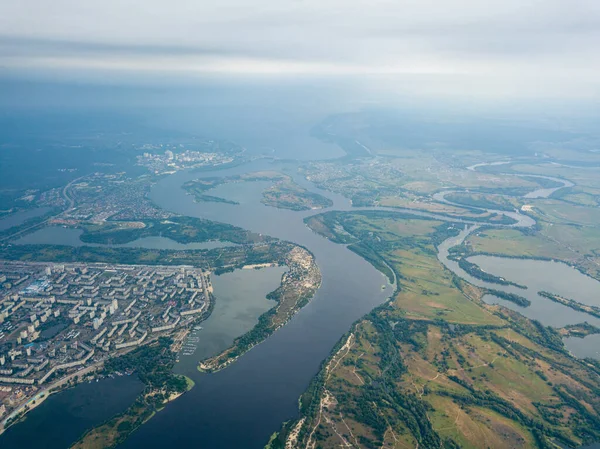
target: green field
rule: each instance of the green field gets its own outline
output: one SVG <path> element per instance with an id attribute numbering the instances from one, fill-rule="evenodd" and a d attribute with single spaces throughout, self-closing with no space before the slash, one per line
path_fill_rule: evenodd
<path id="1" fill-rule="evenodd" d="M 422 220 L 384 213 L 332 213 L 307 219 L 309 227 L 334 241 L 367 247 L 394 270 L 399 280 L 398 291 L 391 301 L 359 320 L 341 340 L 301 400 L 301 420 L 288 423 L 270 442 L 270 448 L 297 447 L 346 447 L 508 448 L 553 447 L 557 444 L 575 446 L 600 439 L 600 398 L 596 393 L 600 387 L 600 365 L 576 360 L 564 349 L 560 334 L 507 309 L 480 302 L 482 291 L 454 277 L 437 260 L 434 245 L 453 233 L 451 226 L 432 220 Z M 490 249 L 490 242 L 505 242 L 512 237 L 523 240 L 533 252 L 536 239 L 514 230 L 494 230 L 477 235 L 474 244 Z M 513 247 L 515 255 L 524 245 Z"/>

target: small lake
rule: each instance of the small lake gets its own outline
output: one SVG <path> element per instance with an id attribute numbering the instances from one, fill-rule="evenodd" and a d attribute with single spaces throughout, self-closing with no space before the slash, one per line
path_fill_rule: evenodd
<path id="1" fill-rule="evenodd" d="M 219 276 L 211 275 L 211 281 L 214 289 L 215 303 L 214 309 L 209 318 L 201 323 L 202 329 L 192 331 L 188 337 L 180 354 L 180 361 L 176 367 L 176 371 L 183 374 L 196 374 L 198 362 L 209 357 L 216 355 L 230 346 L 236 338 L 251 330 L 257 323 L 260 316 L 277 304 L 275 301 L 267 299 L 266 295 L 279 287 L 282 275 L 287 271 L 287 267 L 270 267 L 257 270 L 253 269 L 240 269 L 230 273 L 225 273 Z M 193 354 L 185 355 L 187 351 Z"/>
<path id="2" fill-rule="evenodd" d="M 562 262 L 534 260 L 530 259 L 514 259 L 508 258 L 479 255 L 468 258 L 469 261 L 476 264 L 483 270 L 490 273 L 529 287 L 528 291 L 522 291 L 522 297 L 526 293 L 535 293 L 545 291 L 559 295 L 589 305 L 600 307 L 600 282 L 580 272 L 576 269 Z"/>
<path id="3" fill-rule="evenodd" d="M 600 283 L 566 264 L 557 262 L 484 256 L 475 256 L 468 259 L 485 271 L 523 285 L 529 286 L 527 290 L 496 285 L 492 287 L 518 294 L 530 300 L 532 305 L 525 308 L 492 295 L 487 295 L 482 299 L 489 303 L 499 304 L 517 311 L 529 318 L 538 320 L 545 325 L 556 327 L 587 322 L 600 328 L 600 319 L 582 312 L 577 311 L 538 295 L 538 291 L 547 291 L 589 305 L 600 305 L 600 298 L 596 295 L 600 290 Z M 585 349 L 592 341 L 587 337 L 583 339 L 571 339 L 569 349 L 579 357 L 584 357 L 595 352 L 592 348 Z"/>
<path id="4" fill-rule="evenodd" d="M 585 304 L 600 306 L 600 282 L 561 262 L 545 261 L 529 259 L 516 259 L 484 255 L 469 257 L 469 261 L 478 265 L 482 270 L 505 279 L 529 287 L 525 290 L 515 287 L 486 282 L 471 276 L 460 268 L 457 262 L 448 259 L 448 249 L 463 242 L 473 228 L 466 228 L 457 236 L 448 239 L 438 246 L 438 258 L 449 269 L 462 278 L 479 287 L 504 291 L 522 296 L 531 301 L 530 307 L 522 307 L 493 295 L 485 295 L 482 300 L 491 304 L 498 304 L 517 311 L 528 318 L 538 320 L 544 325 L 556 327 L 587 322 L 600 328 L 600 319 L 582 312 L 577 311 L 538 295 L 538 291 L 547 291 Z M 599 339 L 595 334 L 582 339 L 578 338 L 565 339 L 565 345 L 577 357 L 598 357 L 597 351 Z"/>
<path id="5" fill-rule="evenodd" d="M 40 207 L 17 212 L 6 216 L 0 219 L 0 232 L 22 224 L 26 222 L 27 220 L 41 216 L 47 213 L 52 208 L 48 207 Z"/>
<path id="6" fill-rule="evenodd" d="M 114 247 L 133 248 L 159 249 L 164 250 L 207 250 L 236 245 L 235 243 L 219 241 L 214 241 L 185 243 L 180 243 L 168 238 L 160 236 L 155 236 L 143 237 L 124 244 L 110 244 L 90 243 L 84 242 L 79 238 L 83 234 L 83 230 L 74 228 L 67 228 L 56 226 L 50 226 L 38 230 L 22 237 L 11 243 L 20 245 L 27 244 L 50 244 L 74 246 Z"/>
<path id="7" fill-rule="evenodd" d="M 52 395 L 41 405 L 27 414 L 24 421 L 9 428 L 1 437 L 1 449 L 63 449 L 68 447 L 82 435 L 88 429 L 101 423 L 130 406 L 143 388 L 143 383 L 134 375 L 103 379 L 98 382 L 84 383 L 60 393 Z"/>

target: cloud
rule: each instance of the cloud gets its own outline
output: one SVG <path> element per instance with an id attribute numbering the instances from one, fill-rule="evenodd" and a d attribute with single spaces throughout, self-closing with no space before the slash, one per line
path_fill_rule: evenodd
<path id="1" fill-rule="evenodd" d="M 180 74 L 274 75 L 291 76 L 297 75 L 326 76 L 334 75 L 371 76 L 438 74 L 440 84 L 450 75 L 483 83 L 488 79 L 490 87 L 503 83 L 515 92 L 539 78 L 550 94 L 598 95 L 600 66 L 600 3 L 595 0 L 502 0 L 279 0 L 221 0 L 214 2 L 191 0 L 88 0 L 80 2 L 69 0 L 22 0 L 0 4 L 0 67 L 23 71 L 70 70 Z"/>

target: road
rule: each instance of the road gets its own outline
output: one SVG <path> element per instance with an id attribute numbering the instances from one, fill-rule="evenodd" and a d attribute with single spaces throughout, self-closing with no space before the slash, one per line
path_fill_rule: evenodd
<path id="1" fill-rule="evenodd" d="M 70 197 L 68 193 L 68 189 L 75 183 L 83 179 L 89 175 L 85 175 L 71 181 L 64 187 L 62 191 L 62 195 L 67 203 L 68 207 L 64 210 L 55 215 L 49 217 L 45 220 L 28 227 L 20 230 L 14 233 L 4 237 L 0 238 L 0 242 L 12 239 L 17 236 L 32 230 L 33 229 L 47 224 L 50 220 L 54 219 L 63 214 L 74 209 L 75 203 L 74 199 Z"/>

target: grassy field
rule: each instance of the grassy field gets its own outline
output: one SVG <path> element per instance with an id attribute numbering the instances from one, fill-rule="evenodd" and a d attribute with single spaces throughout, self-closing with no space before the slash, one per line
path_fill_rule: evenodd
<path id="1" fill-rule="evenodd" d="M 512 166 L 511 169 L 516 172 L 549 176 L 568 179 L 575 183 L 578 186 L 583 186 L 593 188 L 600 188 L 600 168 L 578 167 L 571 167 L 549 164 L 517 164 Z M 595 156 L 595 163 L 598 164 L 598 156 Z"/>
<path id="2" fill-rule="evenodd" d="M 476 302 L 469 298 L 460 290 L 455 287 L 452 273 L 446 270 L 436 258 L 421 251 L 412 251 L 400 250 L 394 252 L 389 259 L 401 274 L 401 289 L 394 301 L 395 306 L 401 310 L 407 318 L 431 320 L 442 319 L 450 323 L 471 324 L 498 324 L 499 320 Z"/>
<path id="3" fill-rule="evenodd" d="M 600 229 L 595 226 L 582 226 L 541 222 L 539 231 L 533 234 L 525 233 L 515 229 L 488 229 L 469 236 L 465 243 L 468 253 L 482 253 L 503 256 L 551 259 L 560 260 L 578 267 L 582 271 L 590 276 L 600 280 Z"/>
<path id="4" fill-rule="evenodd" d="M 541 234 L 531 235 L 525 234 L 516 229 L 485 229 L 487 230 L 470 235 L 466 242 L 474 253 L 485 253 L 509 256 L 510 257 L 527 257 L 552 258 L 572 260 L 574 257 L 572 251 L 553 242 Z"/>
<path id="5" fill-rule="evenodd" d="M 481 217 L 481 218 L 489 216 L 489 213 L 475 211 L 447 204 L 436 202 L 426 197 L 416 196 L 408 194 L 399 194 L 401 195 L 385 196 L 380 198 L 379 203 L 380 206 L 393 207 L 397 207 L 428 211 L 428 212 L 439 213 L 464 217 Z"/>
<path id="6" fill-rule="evenodd" d="M 600 222 L 600 210 L 597 206 L 589 207 L 568 203 L 564 201 L 548 199 L 542 200 L 534 200 L 530 203 L 534 206 L 533 213 L 539 219 L 543 221 L 555 224 L 574 224 L 584 226 L 597 226 Z"/>
<path id="7" fill-rule="evenodd" d="M 467 206 L 486 209 L 505 210 L 512 211 L 520 208 L 523 202 L 520 198 L 514 197 L 508 197 L 500 195 L 476 193 L 457 192 L 445 196 L 447 200 Z"/>
<path id="8" fill-rule="evenodd" d="M 301 398 L 301 419 L 287 424 L 270 443 L 271 449 L 332 447 L 391 448 L 549 448 L 559 444 L 574 446 L 600 439 L 600 364 L 575 359 L 565 351 L 559 333 L 507 309 L 482 303 L 478 289 L 454 278 L 437 260 L 433 245 L 451 232 L 436 221 L 396 218 L 385 215 L 349 213 L 316 217 L 308 223 L 312 229 L 340 242 L 356 241 L 370 245 L 396 272 L 401 288 L 392 300 L 357 322 L 338 344 L 309 389 Z M 478 235 L 472 244 L 491 249 L 490 243 L 520 237 L 533 253 L 537 243 L 515 230 L 494 230 L 491 235 Z M 513 248 L 513 252 L 522 251 L 524 244 Z"/>

